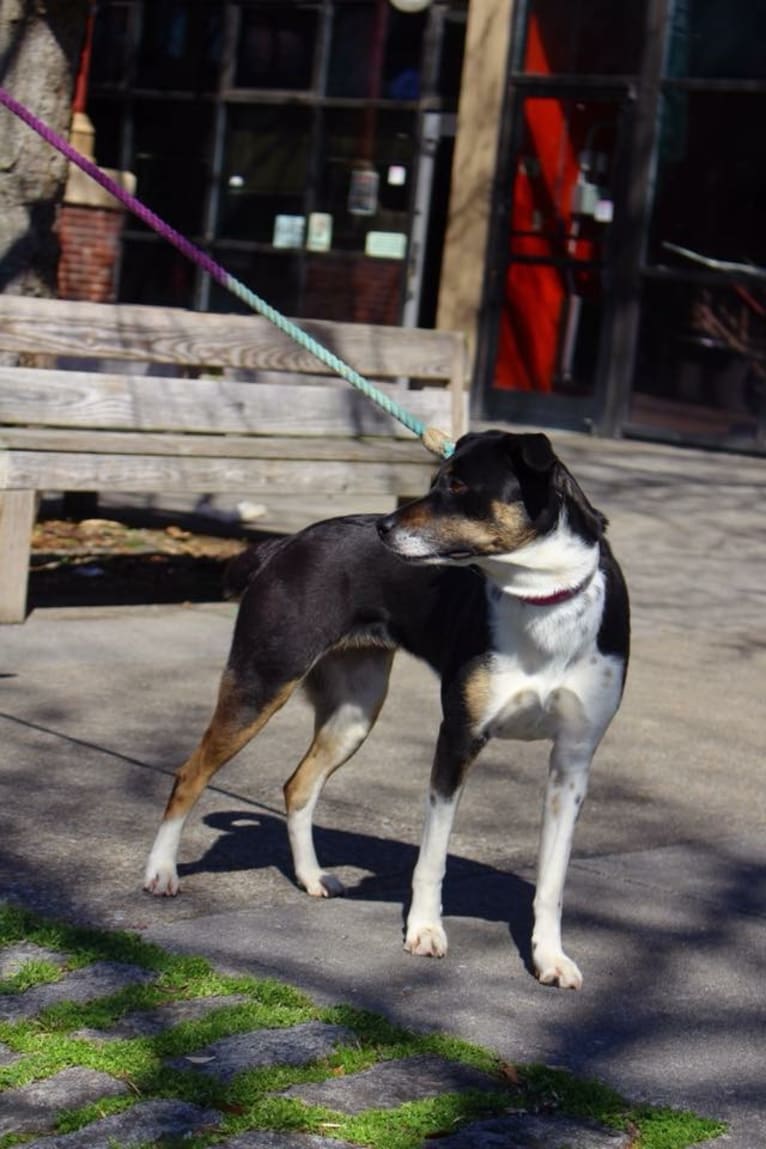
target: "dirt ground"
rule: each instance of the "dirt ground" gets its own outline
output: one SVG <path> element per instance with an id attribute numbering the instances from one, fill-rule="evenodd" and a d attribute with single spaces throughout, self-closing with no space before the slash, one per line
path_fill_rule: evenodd
<path id="1" fill-rule="evenodd" d="M 219 601 L 222 597 L 222 578 L 227 563 L 251 541 L 243 538 L 217 536 L 171 523 L 163 526 L 134 525 L 109 519 L 96 518 L 75 522 L 57 518 L 42 518 L 33 532 L 29 595 L 29 608 L 57 606 Z"/>

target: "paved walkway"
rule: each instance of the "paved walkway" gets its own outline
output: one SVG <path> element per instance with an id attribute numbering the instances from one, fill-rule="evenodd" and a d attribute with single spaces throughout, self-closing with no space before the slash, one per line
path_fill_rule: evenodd
<path id="1" fill-rule="evenodd" d="M 281 809 L 280 785 L 309 740 L 310 716 L 302 702 L 292 703 L 204 796 L 182 845 L 182 896 L 157 901 L 139 893 L 142 864 L 175 768 L 207 720 L 232 627 L 230 606 L 46 610 L 0 635 L 0 778 L 4 785 L 1 890 L 34 909 L 103 926 L 135 929 L 168 947 L 204 954 L 222 971 L 278 976 L 308 991 L 318 1003 L 351 1002 L 419 1031 L 446 1030 L 495 1050 L 508 1061 L 553 1063 L 604 1080 L 631 1098 L 691 1109 L 732 1123 L 725 1149 L 755 1149 L 766 1142 L 764 975 L 764 874 L 763 699 L 766 682 L 763 500 L 766 466 L 758 460 L 559 436 L 561 453 L 612 522 L 611 537 L 628 575 L 634 605 L 635 647 L 625 704 L 599 753 L 571 867 L 565 909 L 565 941 L 586 975 L 581 994 L 544 989 L 528 974 L 528 933 L 544 749 L 533 745 L 491 745 L 471 781 L 458 818 L 444 898 L 451 953 L 442 963 L 411 959 L 401 949 L 402 909 L 419 833 L 422 798 L 438 716 L 437 690 L 428 673 L 409 659 L 399 659 L 388 703 L 374 734 L 350 768 L 334 779 L 318 813 L 320 856 L 352 886 L 349 898 L 328 902 L 308 900 L 291 882 Z M 45 1146 L 133 1143 L 107 1125 L 88 1141 L 46 1136 Z M 531 1140 L 487 1128 L 485 1144 L 558 1144 L 550 1130 Z M 229 1145 L 317 1146 L 321 1141 L 253 1137 Z M 166 1104 L 154 1101 L 146 1119 L 179 1128 Z M 90 1078 L 76 1085 L 84 1097 L 116 1086 Z M 179 1119 L 189 1127 L 215 1118 L 188 1108 Z M 299 510 L 282 507 L 281 523 L 294 527 Z M 559 1142 L 576 1146 L 573 1130 L 563 1130 Z M 404 1068 L 414 1088 L 419 1073 Z"/>

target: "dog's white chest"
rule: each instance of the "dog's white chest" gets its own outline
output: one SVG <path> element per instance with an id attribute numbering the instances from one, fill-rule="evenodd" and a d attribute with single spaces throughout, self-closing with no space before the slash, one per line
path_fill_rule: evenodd
<path id="1" fill-rule="evenodd" d="M 620 669 L 615 659 L 599 654 L 596 641 L 603 600 L 603 586 L 599 577 L 578 600 L 555 608 L 555 613 L 530 607 L 506 596 L 490 598 L 490 617 L 495 647 L 488 663 L 481 728 L 492 737 L 523 740 L 553 739 L 565 728 L 573 734 L 600 727 L 616 709 L 620 691 Z"/>
<path id="2" fill-rule="evenodd" d="M 484 726 L 491 737 L 525 740 L 535 740 L 553 738 L 560 723 L 560 690 L 544 676 L 526 674 L 514 658 L 501 655 L 494 655 L 490 667 L 490 688 Z"/>

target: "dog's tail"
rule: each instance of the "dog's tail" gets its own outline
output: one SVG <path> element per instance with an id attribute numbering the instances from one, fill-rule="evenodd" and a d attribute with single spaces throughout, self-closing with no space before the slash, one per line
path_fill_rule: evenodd
<path id="1" fill-rule="evenodd" d="M 252 579 L 264 566 L 285 541 L 281 536 L 260 541 L 234 557 L 226 566 L 223 577 L 223 597 L 229 600 L 238 600 L 244 593 Z"/>

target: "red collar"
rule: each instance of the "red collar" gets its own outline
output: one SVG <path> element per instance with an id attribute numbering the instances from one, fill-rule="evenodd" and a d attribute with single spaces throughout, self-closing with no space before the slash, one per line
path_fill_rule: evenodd
<path id="1" fill-rule="evenodd" d="M 541 596 L 518 596 L 521 602 L 528 605 L 537 606 L 547 606 L 557 604 L 569 600 L 577 595 L 587 587 L 591 581 L 593 575 L 591 574 L 586 579 L 576 586 L 572 588 L 565 588 L 549 595 Z"/>

